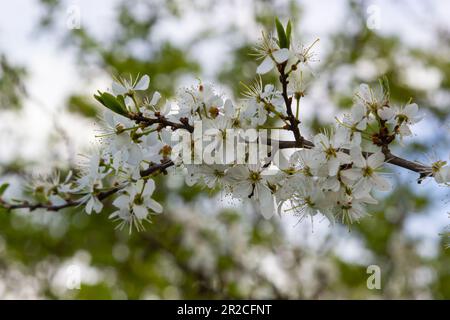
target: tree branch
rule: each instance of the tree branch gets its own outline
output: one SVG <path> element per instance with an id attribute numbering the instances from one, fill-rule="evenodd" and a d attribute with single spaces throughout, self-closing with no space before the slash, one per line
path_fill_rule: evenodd
<path id="1" fill-rule="evenodd" d="M 289 130 L 293 132 L 295 139 L 297 143 L 302 144 L 304 139 L 300 132 L 298 126 L 300 122 L 294 115 L 292 109 L 292 97 L 288 97 L 288 91 L 287 87 L 289 82 L 288 80 L 289 74 L 286 73 L 285 70 L 287 62 L 286 62 L 278 66 L 278 70 L 280 74 L 279 79 L 282 85 L 282 96 L 284 100 L 288 117 L 289 125 Z"/>
<path id="2" fill-rule="evenodd" d="M 385 152 L 385 162 L 391 164 L 401 167 L 420 174 L 419 182 L 420 181 L 425 178 L 430 177 L 433 175 L 431 167 L 415 162 L 404 159 L 394 155 L 389 152 Z M 280 149 L 299 148 L 305 148 L 310 149 L 314 147 L 314 143 L 305 139 L 304 138 L 303 143 L 299 143 L 296 141 L 278 141 L 279 147 Z M 371 155 L 368 151 L 363 154 L 367 157 Z M 349 149 L 343 149 L 344 152 L 349 153 Z M 273 143 L 269 140 L 268 143 L 270 145 Z"/>
<path id="3" fill-rule="evenodd" d="M 50 211 L 58 211 L 67 208 L 81 205 L 82 203 L 79 199 L 75 200 L 69 200 L 64 204 L 58 205 L 54 205 L 46 203 L 33 203 L 26 202 L 14 204 L 8 203 L 0 198 L 0 206 L 8 210 L 21 209 L 28 209 L 31 211 L 38 209 L 44 209 Z M 387 152 L 385 162 L 391 164 L 410 170 L 419 174 L 419 183 L 425 178 L 433 176 L 432 167 L 404 159 Z M 281 140 L 277 142 L 280 149 L 299 148 L 303 148 L 310 149 L 314 147 L 314 143 L 303 138 L 299 141 L 289 141 Z M 140 171 L 141 178 L 147 177 L 156 172 L 164 173 L 166 169 L 174 165 L 174 161 L 168 160 L 159 164 L 149 166 L 149 168 Z M 121 190 L 123 186 L 115 187 L 109 190 L 98 193 L 97 197 L 101 202 Z M 272 145 L 273 141 L 269 139 L 267 142 L 268 145 Z M 371 155 L 368 151 L 363 154 L 367 157 Z M 344 152 L 349 153 L 349 149 L 342 149 Z"/>
<path id="4" fill-rule="evenodd" d="M 189 124 L 188 121 L 185 121 L 182 119 L 179 120 L 182 122 L 178 123 L 167 120 L 164 116 L 160 116 L 156 118 L 148 118 L 139 113 L 140 114 L 136 113 L 135 114 L 131 114 L 129 115 L 129 119 L 136 121 L 138 124 L 142 123 L 148 126 L 155 124 L 159 124 L 164 127 L 170 127 L 174 130 L 179 129 L 184 129 L 190 132 L 191 134 L 194 130 L 194 127 Z"/>
<path id="5" fill-rule="evenodd" d="M 168 168 L 174 165 L 174 162 L 170 160 L 167 161 L 157 165 L 153 165 L 148 168 L 149 169 L 141 170 L 140 173 L 141 177 L 145 177 L 150 175 L 156 172 L 163 172 Z"/>
<path id="6" fill-rule="evenodd" d="M 6 202 L 0 198 L 0 207 L 1 207 L 7 210 L 22 209 L 28 209 L 29 211 L 33 211 L 37 209 L 44 209 L 48 211 L 58 211 L 67 208 L 71 207 L 75 207 L 83 204 L 83 202 L 78 199 L 76 200 L 69 200 L 65 203 L 60 205 L 55 205 L 47 203 L 30 203 L 26 201 L 21 203 L 13 204 Z M 166 169 L 174 164 L 171 160 L 159 164 L 150 166 L 150 167 L 140 172 L 141 177 L 147 177 L 152 174 L 156 172 L 164 172 Z M 116 186 L 107 191 L 103 191 L 97 194 L 97 198 L 102 201 L 108 198 L 122 189 L 123 189 L 123 186 Z"/>

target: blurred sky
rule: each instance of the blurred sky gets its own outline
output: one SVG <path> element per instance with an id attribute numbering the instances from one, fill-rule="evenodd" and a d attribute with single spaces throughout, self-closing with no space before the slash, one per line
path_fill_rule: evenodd
<path id="1" fill-rule="evenodd" d="M 57 29 L 49 34 L 39 33 L 36 26 L 42 11 L 36 0 L 15 0 L 1 3 L 0 36 L 0 52 L 6 53 L 11 62 L 25 66 L 29 72 L 27 86 L 30 96 L 26 101 L 24 109 L 18 113 L 12 112 L 2 112 L 0 128 L 0 160 L 14 159 L 17 155 L 33 160 L 39 157 L 48 169 L 56 156 L 47 149 L 49 133 L 53 131 L 55 117 L 73 141 L 75 150 L 79 151 L 94 144 L 95 127 L 92 120 L 88 120 L 68 114 L 64 109 L 65 99 L 69 93 L 78 92 L 93 93 L 98 89 L 105 89 L 110 86 L 110 78 L 105 72 L 97 71 L 98 76 L 88 82 L 80 75 L 73 51 L 61 47 L 61 36 L 67 32 L 67 13 L 57 17 Z M 375 5 L 380 14 L 380 27 L 377 31 L 383 34 L 398 34 L 407 45 L 422 47 L 435 45 L 435 26 L 440 25 L 450 31 L 450 1 L 416 1 L 366 1 L 366 6 Z M 237 26 L 244 37 L 256 40 L 260 33 L 258 26 L 254 24 L 252 9 L 245 0 L 225 1 L 212 12 L 195 12 L 186 3 L 185 10 L 186 14 L 182 20 L 168 20 L 159 26 L 159 37 L 172 39 L 177 45 L 182 46 L 206 24 L 225 30 L 231 24 Z M 326 36 L 338 29 L 352 30 L 351 21 L 345 21 L 344 1 L 300 1 L 304 10 L 303 18 L 297 27 L 297 32 L 301 32 L 306 41 L 321 37 L 319 52 L 332 50 Z M 105 0 L 75 0 L 66 2 L 68 8 L 75 6 L 81 10 L 81 27 L 93 30 L 96 35 L 108 38 L 114 33 L 115 7 L 117 1 Z M 227 58 L 227 41 L 231 40 L 225 37 L 214 39 L 208 44 L 203 44 L 188 53 L 201 62 L 207 79 L 213 78 L 214 73 Z M 412 219 L 408 226 L 412 234 L 427 236 L 433 242 L 438 239 L 438 234 L 448 222 L 446 214 L 450 205 L 439 200 L 429 216 Z M 286 218 L 287 231 L 292 234 L 293 239 L 308 241 L 313 237 L 319 237 L 320 229 L 328 229 L 327 223 L 315 224 L 315 232 L 299 232 L 294 219 Z M 345 254 L 351 254 L 356 244 L 344 237 L 341 247 Z M 411 77 L 425 79 L 422 84 L 439 82 L 433 74 L 416 74 Z M 423 187 L 422 192 L 434 192 L 436 185 L 429 183 Z M 427 130 L 426 126 L 420 128 L 425 134 Z M 312 238 L 313 243 L 317 238 Z"/>

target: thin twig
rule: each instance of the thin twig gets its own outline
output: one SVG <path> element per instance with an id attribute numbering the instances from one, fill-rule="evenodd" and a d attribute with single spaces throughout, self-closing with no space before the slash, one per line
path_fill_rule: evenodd
<path id="1" fill-rule="evenodd" d="M 194 130 L 194 127 L 190 125 L 187 121 L 183 121 L 179 123 L 167 120 L 164 116 L 160 116 L 156 118 L 148 118 L 144 116 L 141 114 L 130 114 L 129 117 L 130 119 L 135 121 L 139 124 L 140 123 L 142 123 L 148 126 L 155 124 L 159 124 L 163 126 L 164 127 L 170 127 L 174 130 L 179 129 L 184 129 L 190 132 L 191 134 Z"/>
<path id="2" fill-rule="evenodd" d="M 26 201 L 21 203 L 13 204 L 9 203 L 5 201 L 0 198 L 0 207 L 1 207 L 7 210 L 22 209 L 28 209 L 29 211 L 33 211 L 37 209 L 44 209 L 48 211 L 58 211 L 67 208 L 71 207 L 75 207 L 84 204 L 80 199 L 73 200 L 69 200 L 65 203 L 60 205 L 55 205 L 48 203 L 30 203 Z M 166 169 L 175 164 L 170 160 L 164 162 L 160 164 L 153 165 L 146 169 L 140 172 L 141 177 L 146 177 L 156 172 L 164 172 Z M 97 194 L 97 198 L 102 201 L 108 198 L 122 189 L 123 189 L 123 186 L 116 186 L 108 190 L 101 192 Z"/>
<path id="3" fill-rule="evenodd" d="M 401 167 L 420 174 L 419 182 L 426 177 L 430 177 L 433 175 L 431 167 L 396 156 L 389 152 L 386 154 L 385 152 L 385 162 L 394 165 Z M 310 149 L 314 147 L 314 143 L 305 139 L 304 139 L 302 144 L 297 143 L 297 141 L 278 141 L 279 147 L 280 149 L 301 148 L 305 148 Z M 373 153 L 367 152 L 363 153 L 367 157 Z M 349 153 L 349 149 L 342 149 L 343 152 Z M 270 144 L 273 142 L 269 141 L 268 143 Z"/>

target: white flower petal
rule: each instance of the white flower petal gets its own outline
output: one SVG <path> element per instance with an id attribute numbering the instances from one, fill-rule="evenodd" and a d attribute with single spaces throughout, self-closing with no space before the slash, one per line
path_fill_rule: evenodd
<path id="1" fill-rule="evenodd" d="M 288 49 L 287 48 L 283 48 L 273 52 L 273 54 L 272 54 L 275 61 L 280 64 L 288 60 L 289 58 L 290 53 Z"/>
<path id="2" fill-rule="evenodd" d="M 389 107 L 384 107 L 380 109 L 379 108 L 377 112 L 381 119 L 387 121 L 393 118 L 395 114 L 395 110 Z"/>
<path id="3" fill-rule="evenodd" d="M 146 207 L 159 214 L 162 213 L 163 209 L 163 207 L 158 202 L 153 199 L 150 198 L 145 201 Z"/>
<path id="4" fill-rule="evenodd" d="M 340 164 L 347 164 L 351 163 L 352 159 L 351 156 L 343 152 L 338 152 L 337 154 L 337 158 L 340 162 Z"/>
<path id="5" fill-rule="evenodd" d="M 357 130 L 361 130 L 361 131 L 366 129 L 367 125 L 367 121 L 366 119 L 362 119 L 357 125 L 356 128 Z"/>
<path id="6" fill-rule="evenodd" d="M 366 101 L 371 101 L 372 99 L 371 91 L 369 86 L 366 84 L 361 84 L 359 87 L 359 94 L 362 99 Z"/>
<path id="7" fill-rule="evenodd" d="M 128 162 L 133 165 L 138 165 L 142 159 L 143 158 L 143 154 L 141 149 L 138 145 L 134 144 L 130 146 Z"/>
<path id="8" fill-rule="evenodd" d="M 450 166 L 446 166 L 441 168 L 440 169 L 440 170 L 434 173 L 434 179 L 435 179 L 437 183 L 450 183 Z"/>
<path id="9" fill-rule="evenodd" d="M 314 142 L 315 146 L 319 147 L 320 148 L 328 148 L 329 146 L 329 141 L 328 137 L 321 133 L 314 136 Z"/>
<path id="10" fill-rule="evenodd" d="M 354 105 L 351 111 L 352 115 L 354 121 L 357 122 L 361 121 L 365 116 L 366 112 L 366 109 L 364 105 L 360 104 L 355 104 L 357 105 Z"/>
<path id="11" fill-rule="evenodd" d="M 369 156 L 367 160 L 367 163 L 370 168 L 375 169 L 383 165 L 385 159 L 385 155 L 380 151 L 377 152 Z"/>
<path id="12" fill-rule="evenodd" d="M 340 181 L 336 178 L 338 177 L 329 177 L 328 180 L 327 178 L 323 184 L 323 189 L 328 190 L 334 191 L 335 192 L 339 191 L 340 187 Z"/>
<path id="13" fill-rule="evenodd" d="M 346 128 L 342 127 L 338 127 L 335 132 L 332 138 L 333 143 L 332 143 L 335 148 L 339 148 L 340 147 L 348 140 L 349 136 L 348 130 Z"/>
<path id="14" fill-rule="evenodd" d="M 260 185 L 258 189 L 258 198 L 260 205 L 261 213 L 265 219 L 269 219 L 274 215 L 275 209 L 275 205 L 274 198 L 271 192 L 267 187 L 263 186 Z"/>
<path id="15" fill-rule="evenodd" d="M 270 56 L 267 56 L 258 67 L 256 71 L 259 74 L 264 74 L 270 71 L 275 67 L 275 63 L 274 62 Z"/>
<path id="16" fill-rule="evenodd" d="M 66 204 L 66 201 L 58 195 L 51 195 L 50 194 L 49 199 L 52 205 L 62 205 Z"/>
<path id="17" fill-rule="evenodd" d="M 133 211 L 136 217 L 141 220 L 146 218 L 148 214 L 148 209 L 146 207 L 139 205 L 134 205 L 133 207 Z"/>
<path id="18" fill-rule="evenodd" d="M 243 198 L 247 197 L 252 193 L 253 187 L 251 183 L 245 181 L 236 185 L 233 189 L 233 194 L 239 197 Z"/>
<path id="19" fill-rule="evenodd" d="M 356 181 L 362 177 L 362 173 L 361 169 L 352 168 L 350 169 L 344 170 L 340 172 L 341 175 L 346 178 L 352 181 Z"/>
<path id="20" fill-rule="evenodd" d="M 154 93 L 150 102 L 150 105 L 154 106 L 155 105 L 158 103 L 161 97 L 161 94 L 157 91 L 155 92 Z"/>
<path id="21" fill-rule="evenodd" d="M 391 188 L 389 181 L 388 181 L 377 174 L 373 174 L 371 178 L 371 181 L 376 188 L 381 191 L 389 191 Z"/>
<path id="22" fill-rule="evenodd" d="M 138 82 L 135 86 L 134 89 L 137 90 L 145 90 L 149 87 L 150 79 L 148 75 L 144 75 Z"/>
<path id="23" fill-rule="evenodd" d="M 115 95 L 122 95 L 126 93 L 127 93 L 128 90 L 122 85 L 116 82 L 113 82 L 112 85 L 112 90 Z"/>
<path id="24" fill-rule="evenodd" d="M 328 164 L 329 174 L 331 176 L 335 176 L 339 170 L 340 162 L 337 158 L 332 158 L 328 160 Z"/>
<path id="25" fill-rule="evenodd" d="M 399 129 L 400 135 L 403 136 L 411 136 L 412 134 L 412 132 L 409 127 L 407 123 L 405 122 L 403 122 Z"/>
<path id="26" fill-rule="evenodd" d="M 143 195 L 144 196 L 151 196 L 153 193 L 155 189 L 155 184 L 154 180 L 150 179 L 148 179 L 144 188 Z"/>
<path id="27" fill-rule="evenodd" d="M 116 207 L 120 209 L 125 208 L 127 208 L 129 205 L 130 200 L 129 196 L 125 195 L 121 195 L 114 200 L 112 204 Z"/>
<path id="28" fill-rule="evenodd" d="M 368 194 L 369 194 L 372 189 L 372 184 L 367 181 L 369 180 L 365 179 L 361 179 L 355 184 L 354 189 L 354 194 L 355 198 L 359 198 L 364 197 Z"/>
<path id="29" fill-rule="evenodd" d="M 103 208 L 103 204 L 99 199 L 95 197 L 94 200 L 94 205 L 93 209 L 96 213 L 100 213 Z"/>
<path id="30" fill-rule="evenodd" d="M 414 118 L 418 111 L 418 105 L 416 103 L 412 103 L 405 106 L 404 111 L 405 115 L 409 118 Z"/>
<path id="31" fill-rule="evenodd" d="M 93 211 L 97 213 L 98 213 L 102 210 L 103 206 L 103 204 L 99 199 L 92 195 L 89 198 L 89 200 L 86 205 L 85 208 L 86 213 L 89 214 Z"/>
<path id="32" fill-rule="evenodd" d="M 91 214 L 93 206 L 93 197 L 89 198 L 89 201 L 86 203 L 85 210 L 87 214 Z"/>
<path id="33" fill-rule="evenodd" d="M 361 201 L 365 203 L 372 204 L 376 204 L 379 202 L 375 199 L 368 193 L 369 194 L 363 195 L 357 200 Z"/>

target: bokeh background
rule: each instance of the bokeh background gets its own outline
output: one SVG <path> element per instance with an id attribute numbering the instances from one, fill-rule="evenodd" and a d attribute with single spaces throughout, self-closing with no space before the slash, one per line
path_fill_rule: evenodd
<path id="1" fill-rule="evenodd" d="M 75 167 L 81 154 L 96 145 L 97 117 L 102 110 L 92 97 L 96 90 L 110 87 L 112 75 L 151 75 L 151 90 L 158 90 L 167 98 L 172 98 L 180 86 L 196 84 L 199 79 L 213 83 L 218 91 L 240 99 L 240 81 L 248 82 L 253 78 L 257 65 L 249 54 L 262 29 L 272 30 L 275 16 L 293 21 L 296 39 L 307 45 L 319 38 L 314 62 L 308 70 L 307 96 L 302 101 L 302 120 L 309 137 L 351 106 L 353 92 L 361 82 L 376 84 L 379 77 L 386 75 L 390 82 L 392 101 L 405 104 L 411 97 L 428 116 L 414 128 L 416 135 L 395 148 L 397 154 L 425 163 L 449 157 L 450 77 L 450 1 L 261 1 L 131 0 L 97 1 L 19 0 L 0 3 L 0 182 L 7 181 L 17 185 L 38 174 L 49 174 L 54 167 L 66 172 Z M 158 179 L 156 197 L 165 207 L 164 214 L 153 219 L 141 233 L 116 230 L 114 222 L 108 220 L 110 204 L 102 214 L 88 216 L 77 208 L 62 212 L 6 212 L 0 208 L 0 298 L 151 299 L 205 298 L 396 299 L 450 299 L 450 249 L 445 249 L 447 239 L 440 235 L 448 224 L 449 190 L 438 186 L 431 180 L 417 186 L 416 175 L 392 168 L 388 176 L 396 186 L 394 193 L 380 194 L 380 203 L 369 208 L 372 216 L 349 228 L 339 225 L 332 227 L 321 218 L 297 224 L 297 218 L 287 215 L 267 221 L 249 204 L 235 205 L 223 199 L 220 193 L 185 186 L 180 176 Z M 366 285 L 368 265 L 381 267 L 381 290 L 369 290 Z M 19 188 L 11 187 L 4 197 L 19 197 Z"/>

